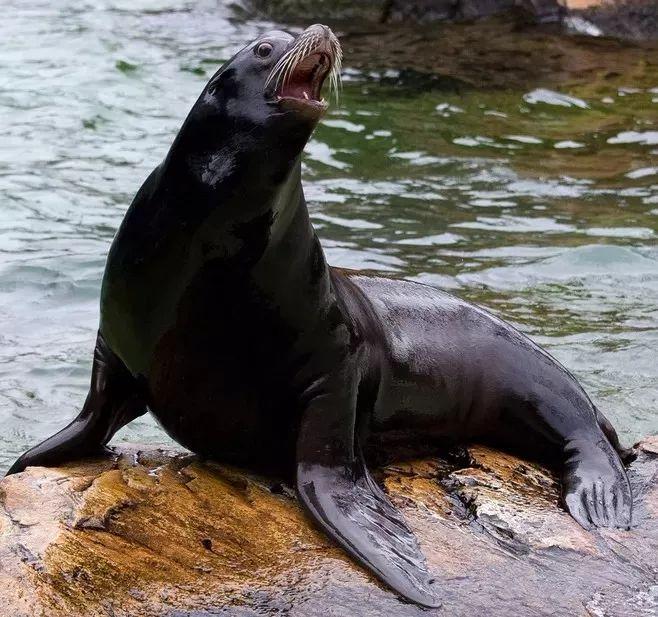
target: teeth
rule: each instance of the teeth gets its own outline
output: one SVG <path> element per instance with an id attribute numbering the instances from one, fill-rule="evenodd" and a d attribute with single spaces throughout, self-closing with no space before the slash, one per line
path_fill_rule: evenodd
<path id="1" fill-rule="evenodd" d="M 307 31 L 300 36 L 293 47 L 286 52 L 277 62 L 271 71 L 265 83 L 266 88 L 271 86 L 276 94 L 289 83 L 296 69 L 310 54 L 316 50 L 322 39 L 315 31 Z M 328 76 L 330 93 L 332 92 L 337 101 L 341 85 L 340 73 L 342 60 L 342 51 L 339 43 L 335 36 L 331 35 L 329 41 L 330 51 L 334 61 L 322 55 L 320 62 L 313 67 L 313 73 L 316 74 L 319 66 L 328 66 L 329 72 Z M 311 97 L 308 92 L 302 91 L 303 98 L 310 101 Z M 315 82 L 311 87 L 317 86 Z"/>

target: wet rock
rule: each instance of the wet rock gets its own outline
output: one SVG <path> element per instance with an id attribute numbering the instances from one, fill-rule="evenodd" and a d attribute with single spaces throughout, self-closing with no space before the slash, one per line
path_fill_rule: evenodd
<path id="1" fill-rule="evenodd" d="M 634 530 L 583 531 L 559 506 L 559 486 L 554 476 L 538 465 L 482 446 L 471 446 L 444 459 L 433 458 L 390 465 L 379 470 L 378 477 L 417 534 L 432 570 L 442 582 L 444 608 L 432 612 L 403 602 L 381 586 L 310 525 L 285 483 L 215 464 L 203 464 L 189 454 L 123 445 L 114 457 L 84 461 L 54 469 L 32 468 L 0 482 L 0 605 L 4 615 L 21 616 L 162 616 L 173 617 L 287 615 L 291 617 L 393 615 L 402 617 L 428 615 L 603 616 L 654 615 L 658 607 L 658 436 L 638 444 L 638 457 L 629 470 L 636 497 Z"/>

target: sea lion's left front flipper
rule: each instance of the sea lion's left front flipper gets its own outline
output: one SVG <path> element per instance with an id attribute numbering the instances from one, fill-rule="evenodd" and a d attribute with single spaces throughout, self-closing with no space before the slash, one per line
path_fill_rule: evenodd
<path id="1" fill-rule="evenodd" d="M 109 441 L 116 431 L 134 419 L 146 413 L 146 405 L 136 380 L 108 345 L 99 331 L 97 338 L 93 361 L 90 390 L 82 410 L 76 418 L 67 426 L 54 435 L 29 450 L 19 457 L 8 471 L 7 475 L 21 472 L 28 466 L 50 466 L 98 453 Z"/>
<path id="2" fill-rule="evenodd" d="M 399 512 L 373 480 L 365 466 L 361 452 L 355 444 L 355 426 L 357 386 L 344 379 L 332 379 L 324 383 L 314 395 L 303 413 L 297 447 L 297 488 L 301 501 L 320 527 L 353 557 L 395 591 L 409 600 L 428 607 L 440 606 L 425 560 L 414 534 L 410 531 Z"/>

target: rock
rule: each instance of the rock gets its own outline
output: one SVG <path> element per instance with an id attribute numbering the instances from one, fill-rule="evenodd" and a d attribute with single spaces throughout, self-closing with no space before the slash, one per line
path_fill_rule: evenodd
<path id="1" fill-rule="evenodd" d="M 438 21 L 443 21 L 455 19 L 458 15 L 460 5 L 463 0 L 417 0 L 413 2 L 409 2 L 404 0 L 395 0 L 389 2 L 386 11 L 382 16 L 381 21 L 388 21 L 399 22 L 408 21 L 424 23 Z"/>
<path id="2" fill-rule="evenodd" d="M 379 23 L 392 22 L 428 23 L 444 21 L 474 20 L 512 12 L 520 8 L 533 21 L 544 23 L 547 15 L 558 15 L 562 12 L 559 0 L 363 0 L 356 2 L 349 0 L 239 0 L 231 3 L 232 8 L 238 15 L 251 18 L 255 17 L 308 23 L 310 14 L 314 21 L 343 21 L 356 19 L 363 22 Z"/>
<path id="3" fill-rule="evenodd" d="M 585 532 L 558 506 L 559 488 L 554 476 L 538 465 L 476 444 L 450 453 L 445 459 L 416 460 L 381 469 L 379 478 L 418 536 L 431 569 L 442 582 L 444 607 L 432 612 L 403 602 L 372 579 L 310 525 L 286 484 L 217 464 L 202 464 L 191 454 L 121 445 L 115 457 L 84 461 L 57 468 L 31 468 L 0 482 L 0 605 L 5 616 L 127 616 L 190 617 L 279 615 L 306 617 L 393 615 L 401 617 L 436 615 L 595 616 L 618 617 L 655 615 L 658 607 L 658 436 L 638 444 L 638 457 L 629 470 L 636 496 L 635 529 Z"/>
<path id="4" fill-rule="evenodd" d="M 596 27 L 603 35 L 640 42 L 641 41 L 658 40 L 658 3 L 654 0 L 564 0 L 566 7 L 571 9 L 571 14 L 582 18 Z"/>
<path id="5" fill-rule="evenodd" d="M 460 0 L 458 4 L 457 16 L 465 20 L 473 20 L 491 16 L 501 12 L 506 13 L 511 11 L 515 8 L 516 0 Z"/>
<path id="6" fill-rule="evenodd" d="M 386 0 L 324 0 L 234 0 L 228 4 L 238 16 L 249 18 L 261 18 L 285 21 L 302 21 L 305 25 L 330 20 L 349 20 L 356 19 L 373 22 L 380 22 L 386 4 Z"/>
<path id="7" fill-rule="evenodd" d="M 509 14 L 521 11 L 530 22 L 544 23 L 558 20 L 563 12 L 562 7 L 559 0 L 410 0 L 392 0 L 387 3 L 388 10 L 380 21 L 413 21 L 423 23 L 442 21 L 467 21 L 487 18 L 492 16 Z"/>
<path id="8" fill-rule="evenodd" d="M 372 28 L 379 24 L 436 24 L 440 22 L 461 23 L 500 16 L 506 21 L 516 26 L 564 22 L 566 31 L 597 36 L 604 35 L 638 42 L 658 39 L 658 3 L 654 0 L 361 0 L 357 2 L 350 0 L 233 0 L 229 4 L 237 16 L 244 18 L 261 18 L 306 25 L 314 21 L 326 22 L 333 27 L 340 25 L 347 27 L 356 25 L 359 29 Z"/>
<path id="9" fill-rule="evenodd" d="M 601 37 L 567 35 L 560 24 L 527 26 L 527 16 L 536 21 L 554 22 L 565 13 L 557 0 L 500 0 L 515 7 L 515 19 L 502 16 L 473 21 L 417 23 L 424 20 L 415 11 L 420 7 L 423 15 L 429 16 L 449 13 L 456 17 L 460 11 L 476 11 L 489 5 L 490 0 L 460 0 L 461 9 L 455 0 L 419 0 L 412 2 L 388 2 L 390 12 L 376 17 L 375 0 L 351 4 L 356 17 L 345 20 L 338 9 L 334 18 L 310 8 L 300 16 L 288 18 L 306 26 L 311 20 L 327 23 L 339 36 L 343 50 L 346 76 L 364 81 L 375 80 L 402 87 L 406 91 L 460 91 L 477 88 L 531 91 L 535 87 L 558 89 L 585 86 L 593 92 L 626 87 L 628 75 L 633 75 L 634 86 L 647 89 L 655 87 L 655 59 L 658 52 L 658 43 L 637 43 Z M 574 15 L 569 18 L 570 29 L 576 33 L 599 29 L 583 18 Z M 279 19 L 276 4 L 268 5 L 264 0 L 249 0 L 267 4 L 269 19 Z M 365 19 L 361 13 L 366 5 L 370 7 L 371 19 Z M 306 2 L 311 0 L 290 0 L 290 7 Z M 519 19 L 526 25 L 519 28 Z M 328 8 L 328 2 L 319 6 Z"/>
<path id="10" fill-rule="evenodd" d="M 434 24 L 430 26 L 383 24 L 374 29 L 348 26 L 337 30 L 343 47 L 345 66 L 357 71 L 360 79 L 383 81 L 382 76 L 399 72 L 399 78 L 385 79 L 406 93 L 413 90 L 460 91 L 468 89 L 499 89 L 529 91 L 537 87 L 561 90 L 582 86 L 593 92 L 628 86 L 628 75 L 633 75 L 633 86 L 647 89 L 655 87 L 655 59 L 658 53 L 658 43 L 638 44 L 600 37 L 567 36 L 557 31 L 555 27 L 536 27 L 532 30 L 520 30 L 507 20 L 491 19 L 466 24 Z"/>
<path id="11" fill-rule="evenodd" d="M 499 15 L 522 14 L 529 23 L 550 23 L 559 21 L 564 13 L 563 6 L 559 0 L 401 0 L 392 0 L 386 4 L 386 10 L 382 12 L 380 21 L 428 23 L 442 21 L 472 21 Z"/>

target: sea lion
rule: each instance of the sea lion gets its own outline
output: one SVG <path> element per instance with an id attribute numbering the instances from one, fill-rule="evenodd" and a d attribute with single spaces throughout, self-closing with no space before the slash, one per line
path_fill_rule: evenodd
<path id="1" fill-rule="evenodd" d="M 8 473 L 15 473 L 30 465 L 49 465 L 90 454 L 107 443 L 119 428 L 149 410 L 176 441 L 202 456 L 262 470 L 293 470 L 299 499 L 315 522 L 352 556 L 403 597 L 426 606 L 440 605 L 440 586 L 428 572 L 414 535 L 365 467 L 363 449 L 379 442 L 429 442 L 440 438 L 495 439 L 512 447 L 541 447 L 562 464 L 564 503 L 580 525 L 630 526 L 632 499 L 615 432 L 568 371 L 516 329 L 484 310 L 429 286 L 330 268 L 308 216 L 301 183 L 301 153 L 326 106 L 319 93 L 327 75 L 337 78 L 341 55 L 337 39 L 326 26 L 313 25 L 296 38 L 280 31 L 265 34 L 233 56 L 210 80 L 185 121 L 163 163 L 152 172 L 130 206 L 111 247 L 102 286 L 99 327 L 89 394 L 80 415 L 67 427 L 21 456 Z"/>

